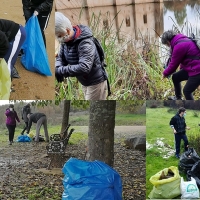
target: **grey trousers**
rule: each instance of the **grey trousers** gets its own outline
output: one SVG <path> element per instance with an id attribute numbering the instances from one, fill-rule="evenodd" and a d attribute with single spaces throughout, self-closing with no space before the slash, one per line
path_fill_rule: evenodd
<path id="1" fill-rule="evenodd" d="M 47 120 L 46 116 L 41 117 L 37 122 L 36 127 L 36 134 L 35 141 L 38 142 L 39 141 L 40 129 L 43 124 L 45 136 L 46 141 L 49 141 L 48 131 L 47 128 Z"/>

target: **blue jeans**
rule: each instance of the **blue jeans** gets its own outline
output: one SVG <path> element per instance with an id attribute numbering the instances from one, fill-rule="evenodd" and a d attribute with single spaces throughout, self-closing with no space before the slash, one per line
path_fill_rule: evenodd
<path id="1" fill-rule="evenodd" d="M 176 133 L 175 136 L 175 141 L 176 151 L 176 155 L 179 155 L 180 153 L 180 149 L 181 139 L 183 139 L 184 143 L 184 147 L 186 152 L 188 149 L 188 143 L 189 145 L 188 140 L 186 134 L 182 134 Z"/>

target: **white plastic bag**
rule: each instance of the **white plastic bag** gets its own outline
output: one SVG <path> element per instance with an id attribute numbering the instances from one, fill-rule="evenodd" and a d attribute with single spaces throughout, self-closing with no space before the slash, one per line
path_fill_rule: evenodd
<path id="1" fill-rule="evenodd" d="M 191 176 L 191 181 L 184 182 L 183 177 L 181 177 L 181 185 L 180 183 L 181 195 L 182 193 L 181 199 L 186 199 L 199 198 L 199 190 L 196 183 L 195 179 L 192 177 Z"/>

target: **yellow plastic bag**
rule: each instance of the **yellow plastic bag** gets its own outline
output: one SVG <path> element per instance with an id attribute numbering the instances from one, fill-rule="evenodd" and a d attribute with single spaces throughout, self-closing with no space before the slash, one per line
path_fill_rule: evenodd
<path id="1" fill-rule="evenodd" d="M 10 94 L 11 82 L 10 73 L 8 69 L 6 61 L 3 59 L 1 59 L 0 64 L 0 100 L 9 100 Z"/>
<path id="2" fill-rule="evenodd" d="M 148 197 L 151 199 L 169 199 L 174 198 L 180 195 L 181 193 L 180 188 L 180 184 L 181 178 L 179 174 L 178 168 L 174 166 L 172 166 L 168 168 L 165 168 L 150 178 L 150 182 L 154 185 L 153 189 L 150 193 Z M 162 173 L 163 171 L 166 177 L 167 173 L 168 175 L 169 168 L 174 174 L 174 176 L 166 179 L 159 180 Z"/>

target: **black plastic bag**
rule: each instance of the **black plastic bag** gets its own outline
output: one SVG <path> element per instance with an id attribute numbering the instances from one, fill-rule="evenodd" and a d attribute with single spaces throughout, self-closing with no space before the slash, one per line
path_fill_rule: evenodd
<path id="1" fill-rule="evenodd" d="M 189 180 L 190 182 L 192 176 L 196 181 L 198 188 L 200 188 L 200 160 L 194 164 L 192 168 L 192 169 L 187 172 L 187 180 Z"/>
<path id="2" fill-rule="evenodd" d="M 41 135 L 39 135 L 39 142 L 44 142 L 45 140 L 43 136 Z M 35 137 L 37 136 L 34 136 L 33 139 L 33 141 L 35 141 Z"/>
<path id="3" fill-rule="evenodd" d="M 178 167 L 180 169 L 178 170 L 186 174 L 187 174 L 187 171 L 190 170 L 191 170 L 191 169 L 196 162 L 200 160 L 200 158 L 194 149 L 195 148 L 189 148 L 188 151 L 185 152 L 181 155 Z"/>

